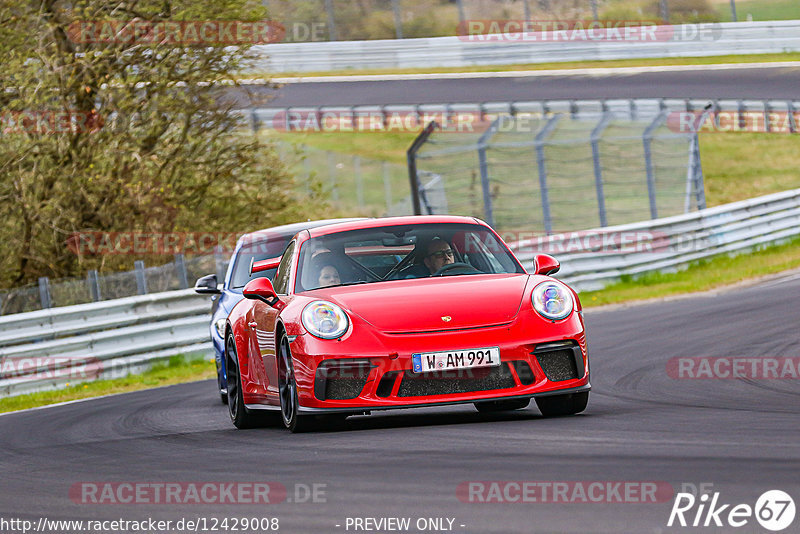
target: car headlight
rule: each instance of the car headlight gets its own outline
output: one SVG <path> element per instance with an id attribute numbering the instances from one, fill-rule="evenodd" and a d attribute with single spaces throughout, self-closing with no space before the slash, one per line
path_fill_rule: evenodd
<path id="1" fill-rule="evenodd" d="M 226 318 L 220 318 L 214 322 L 214 326 L 219 336 L 223 338 L 225 337 L 226 322 Z"/>
<path id="2" fill-rule="evenodd" d="M 334 339 L 342 336 L 347 330 L 349 326 L 349 319 L 346 313 L 338 306 L 332 303 L 325 301 L 314 301 L 307 305 L 302 313 L 302 322 L 304 327 L 314 336 L 325 339 Z"/>
<path id="3" fill-rule="evenodd" d="M 532 293 L 532 303 L 535 310 L 543 317 L 550 320 L 558 320 L 566 318 L 573 311 L 574 305 L 574 300 L 571 291 L 562 283 L 555 281 L 547 281 L 541 283 L 535 287 Z"/>

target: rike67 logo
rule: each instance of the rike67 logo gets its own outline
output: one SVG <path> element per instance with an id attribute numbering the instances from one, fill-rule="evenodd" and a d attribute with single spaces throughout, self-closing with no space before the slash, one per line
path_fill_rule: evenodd
<path id="1" fill-rule="evenodd" d="M 786 530 L 794 522 L 796 511 L 795 504 L 791 496 L 780 490 L 769 490 L 758 497 L 754 506 L 744 503 L 736 504 L 724 503 L 720 497 L 720 492 L 704 493 L 697 497 L 692 493 L 678 493 L 675 498 L 667 526 L 696 527 L 715 527 L 738 528 L 750 524 L 754 518 L 764 529 L 775 532 Z"/>

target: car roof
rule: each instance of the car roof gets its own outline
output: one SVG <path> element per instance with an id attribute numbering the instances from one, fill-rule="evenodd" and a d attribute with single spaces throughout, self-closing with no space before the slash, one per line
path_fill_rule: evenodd
<path id="1" fill-rule="evenodd" d="M 406 216 L 362 219 L 332 224 L 314 228 L 309 230 L 310 236 L 315 237 L 341 232 L 353 230 L 391 226 L 429 224 L 442 224 L 453 223 L 486 225 L 483 222 L 473 217 L 444 215 L 432 215 L 428 216 Z"/>
<path id="2" fill-rule="evenodd" d="M 239 238 L 239 242 L 246 239 L 255 241 L 266 240 L 277 236 L 290 238 L 300 231 L 330 224 L 344 223 L 365 220 L 364 218 L 339 218 L 335 219 L 331 219 L 311 221 L 307 221 L 295 223 L 263 229 L 248 233 Z"/>

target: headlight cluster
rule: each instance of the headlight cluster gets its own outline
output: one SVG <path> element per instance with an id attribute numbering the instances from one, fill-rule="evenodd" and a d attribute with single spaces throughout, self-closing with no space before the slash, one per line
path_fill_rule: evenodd
<path id="1" fill-rule="evenodd" d="M 334 339 L 340 337 L 345 334 L 349 326 L 349 320 L 347 314 L 338 306 L 332 303 L 324 301 L 314 301 L 307 305 L 302 313 L 302 322 L 304 327 L 314 336 L 325 339 Z"/>
<path id="2" fill-rule="evenodd" d="M 220 318 L 222 319 L 219 319 L 214 322 L 214 326 L 216 330 L 220 337 L 224 338 L 225 336 L 226 320 L 225 318 Z"/>
<path id="3" fill-rule="evenodd" d="M 574 305 L 574 300 L 571 292 L 564 284 L 554 281 L 547 281 L 541 283 L 535 287 L 532 293 L 532 303 L 535 310 L 543 317 L 550 320 L 558 320 L 566 318 L 573 311 Z"/>

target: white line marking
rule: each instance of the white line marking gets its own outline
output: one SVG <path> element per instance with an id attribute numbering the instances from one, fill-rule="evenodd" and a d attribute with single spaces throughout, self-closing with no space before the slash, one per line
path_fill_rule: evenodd
<path id="1" fill-rule="evenodd" d="M 602 67 L 571 69 L 504 71 L 488 72 L 456 72 L 434 73 L 357 75 L 305 76 L 277 77 L 268 79 L 258 79 L 240 80 L 241 85 L 265 85 L 269 83 L 287 84 L 300 83 L 364 82 L 371 81 L 405 81 L 443 79 L 500 78 L 538 77 L 553 76 L 602 76 L 640 74 L 649 72 L 716 71 L 744 69 L 800 68 L 800 61 L 781 62 L 686 65 L 642 66 L 634 67 Z"/>
<path id="2" fill-rule="evenodd" d="M 80 403 L 123 395 L 126 395 L 143 391 L 150 391 L 172 387 L 191 383 L 202 382 L 206 380 L 212 380 L 210 379 L 205 379 L 187 382 L 137 390 L 110 394 L 94 397 L 90 397 L 41 406 L 20 410 L 0 413 L 0 417 L 4 416 L 42 410 L 62 406 Z"/>
<path id="3" fill-rule="evenodd" d="M 762 287 L 768 287 L 800 279 L 800 273 L 799 273 L 781 278 L 768 282 L 761 284 Z"/>
<path id="4" fill-rule="evenodd" d="M 611 312 L 627 308 L 666 302 L 689 299 L 714 297 L 737 290 L 758 286 L 765 287 L 794 280 L 800 278 L 800 269 L 795 268 L 782 272 L 746 279 L 707 290 L 653 298 L 616 303 L 582 309 L 584 313 L 593 314 L 603 312 Z"/>

